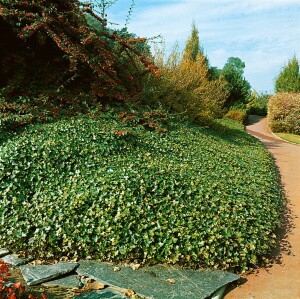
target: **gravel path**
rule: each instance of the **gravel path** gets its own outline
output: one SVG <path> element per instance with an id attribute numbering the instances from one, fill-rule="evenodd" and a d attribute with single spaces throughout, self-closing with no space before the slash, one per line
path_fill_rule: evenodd
<path id="1" fill-rule="evenodd" d="M 280 247 L 277 252 L 274 252 L 274 261 L 270 267 L 260 269 L 249 275 L 245 276 L 244 283 L 229 292 L 224 299 L 300 299 L 300 146 L 287 143 L 274 136 L 267 127 L 267 122 L 266 118 L 255 116 L 250 116 L 249 120 L 249 124 L 246 129 L 248 133 L 253 135 L 261 140 L 272 154 L 280 171 L 282 183 L 288 200 L 285 230 L 281 232 L 282 237 Z"/>

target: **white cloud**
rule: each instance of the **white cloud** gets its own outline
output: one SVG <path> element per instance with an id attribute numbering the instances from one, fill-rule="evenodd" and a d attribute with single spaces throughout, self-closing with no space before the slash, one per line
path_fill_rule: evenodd
<path id="1" fill-rule="evenodd" d="M 151 37 L 160 34 L 166 39 L 166 49 L 171 49 L 177 40 L 182 50 L 190 33 L 192 20 L 195 21 L 199 30 L 200 41 L 212 64 L 222 68 L 228 57 L 233 56 L 240 57 L 246 64 L 245 76 L 255 89 L 269 90 L 273 89 L 273 79 L 283 65 L 295 53 L 300 59 L 300 0 L 205 0 L 173 0 L 165 1 L 137 0 L 129 26 L 129 30 L 141 36 Z M 127 9 L 129 1 L 119 0 L 121 5 Z M 115 11 L 114 17 L 119 18 L 123 9 Z M 119 23 L 124 24 L 124 19 Z"/>

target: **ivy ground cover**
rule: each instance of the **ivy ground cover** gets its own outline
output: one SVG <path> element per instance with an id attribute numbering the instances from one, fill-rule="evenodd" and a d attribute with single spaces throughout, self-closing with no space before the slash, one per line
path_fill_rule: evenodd
<path id="1" fill-rule="evenodd" d="M 16 252 L 23 251 L 37 258 L 51 259 L 63 256 L 83 258 L 88 256 L 107 261 L 137 261 L 147 263 L 168 262 L 192 266 L 235 270 L 241 272 L 253 267 L 267 256 L 275 243 L 274 231 L 280 223 L 280 215 L 283 208 L 283 199 L 276 169 L 272 158 L 260 142 L 244 132 L 242 126 L 231 120 L 222 120 L 215 129 L 193 126 L 185 122 L 170 121 L 169 133 L 163 135 L 140 126 L 130 126 L 111 113 L 100 115 L 98 119 L 85 116 L 42 125 L 31 125 L 25 131 L 2 142 L 0 148 L 0 244 Z"/>

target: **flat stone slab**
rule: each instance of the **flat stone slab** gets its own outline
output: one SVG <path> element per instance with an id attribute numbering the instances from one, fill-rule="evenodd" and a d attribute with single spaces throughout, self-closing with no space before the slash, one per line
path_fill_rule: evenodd
<path id="1" fill-rule="evenodd" d="M 21 258 L 16 254 L 8 254 L 10 255 L 6 255 L 1 259 L 6 263 L 15 266 L 19 266 L 24 265 L 31 261 L 33 259 L 31 258 Z"/>
<path id="2" fill-rule="evenodd" d="M 71 275 L 64 277 L 46 282 L 42 284 L 43 286 L 48 287 L 53 287 L 70 288 L 77 288 L 79 289 L 83 287 L 84 285 L 81 281 L 80 279 L 81 278 L 76 275 Z"/>
<path id="3" fill-rule="evenodd" d="M 175 266 L 170 266 L 160 265 L 141 268 L 137 270 L 124 266 L 118 267 L 118 272 L 113 265 L 106 263 L 101 263 L 94 261 L 80 261 L 80 267 L 76 270 L 79 275 L 88 276 L 106 285 L 110 285 L 122 289 L 132 289 L 139 295 L 143 297 L 157 299 L 180 299 L 184 298 L 195 299 L 207 298 L 213 295 L 216 291 L 230 283 L 239 279 L 239 276 L 231 273 L 217 270 L 198 270 L 186 269 Z"/>
<path id="4" fill-rule="evenodd" d="M 10 253 L 8 249 L 4 248 L 0 248 L 0 258 L 2 258 L 4 256 L 9 254 Z"/>
<path id="5" fill-rule="evenodd" d="M 25 280 L 28 285 L 35 285 L 43 283 L 57 278 L 66 274 L 70 273 L 75 270 L 78 266 L 80 264 L 76 263 L 70 263 L 62 262 L 52 265 L 43 265 L 31 266 L 27 265 L 23 266 L 20 266 L 20 269 Z"/>
<path id="6" fill-rule="evenodd" d="M 109 288 L 101 291 L 91 291 L 82 293 L 79 297 L 75 297 L 74 299 L 120 299 L 129 298 L 124 295 Z"/>

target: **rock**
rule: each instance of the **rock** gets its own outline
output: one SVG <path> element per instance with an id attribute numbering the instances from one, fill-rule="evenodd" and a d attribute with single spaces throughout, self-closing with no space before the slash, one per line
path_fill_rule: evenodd
<path id="1" fill-rule="evenodd" d="M 3 257 L 2 258 L 3 261 L 8 264 L 15 266 L 19 266 L 24 265 L 31 261 L 33 259 L 29 257 L 27 258 L 21 258 L 16 254 L 10 254 Z"/>
<path id="2" fill-rule="evenodd" d="M 225 294 L 226 286 L 224 286 L 222 287 L 212 294 L 211 299 L 222 299 L 223 297 L 224 292 Z"/>
<path id="3" fill-rule="evenodd" d="M 140 268 L 134 271 L 131 267 L 122 266 L 118 272 L 114 272 L 114 266 L 107 263 L 101 263 L 94 261 L 80 261 L 80 267 L 76 270 L 79 275 L 88 276 L 104 284 L 119 288 L 125 291 L 128 289 L 134 290 L 137 294 L 143 297 L 148 297 L 156 299 L 163 299 L 167 298 L 174 299 L 184 298 L 195 299 L 207 298 L 214 294 L 216 291 L 239 278 L 239 276 L 228 272 L 207 270 L 198 270 L 186 269 L 174 266 L 168 266 L 160 265 Z M 170 279 L 171 279 L 175 282 L 170 284 Z"/>
<path id="4" fill-rule="evenodd" d="M 78 263 L 66 263 L 62 262 L 52 265 L 43 265 L 31 266 L 25 265 L 27 266 L 21 266 L 20 269 L 25 280 L 28 285 L 35 285 L 43 283 L 54 279 L 69 273 L 73 272 L 79 265 Z"/>
<path id="5" fill-rule="evenodd" d="M 109 288 L 101 291 L 91 291 L 83 293 L 78 297 L 73 298 L 76 299 L 125 299 L 126 297 L 125 295 Z"/>
<path id="6" fill-rule="evenodd" d="M 8 249 L 4 248 L 0 248 L 0 258 L 2 258 L 4 256 L 9 254 L 10 253 Z"/>
<path id="7" fill-rule="evenodd" d="M 42 284 L 43 286 L 48 287 L 53 287 L 70 288 L 75 288 L 79 289 L 83 287 L 84 285 L 81 281 L 80 279 L 81 278 L 76 275 L 71 275 L 64 277 L 46 282 Z"/>

